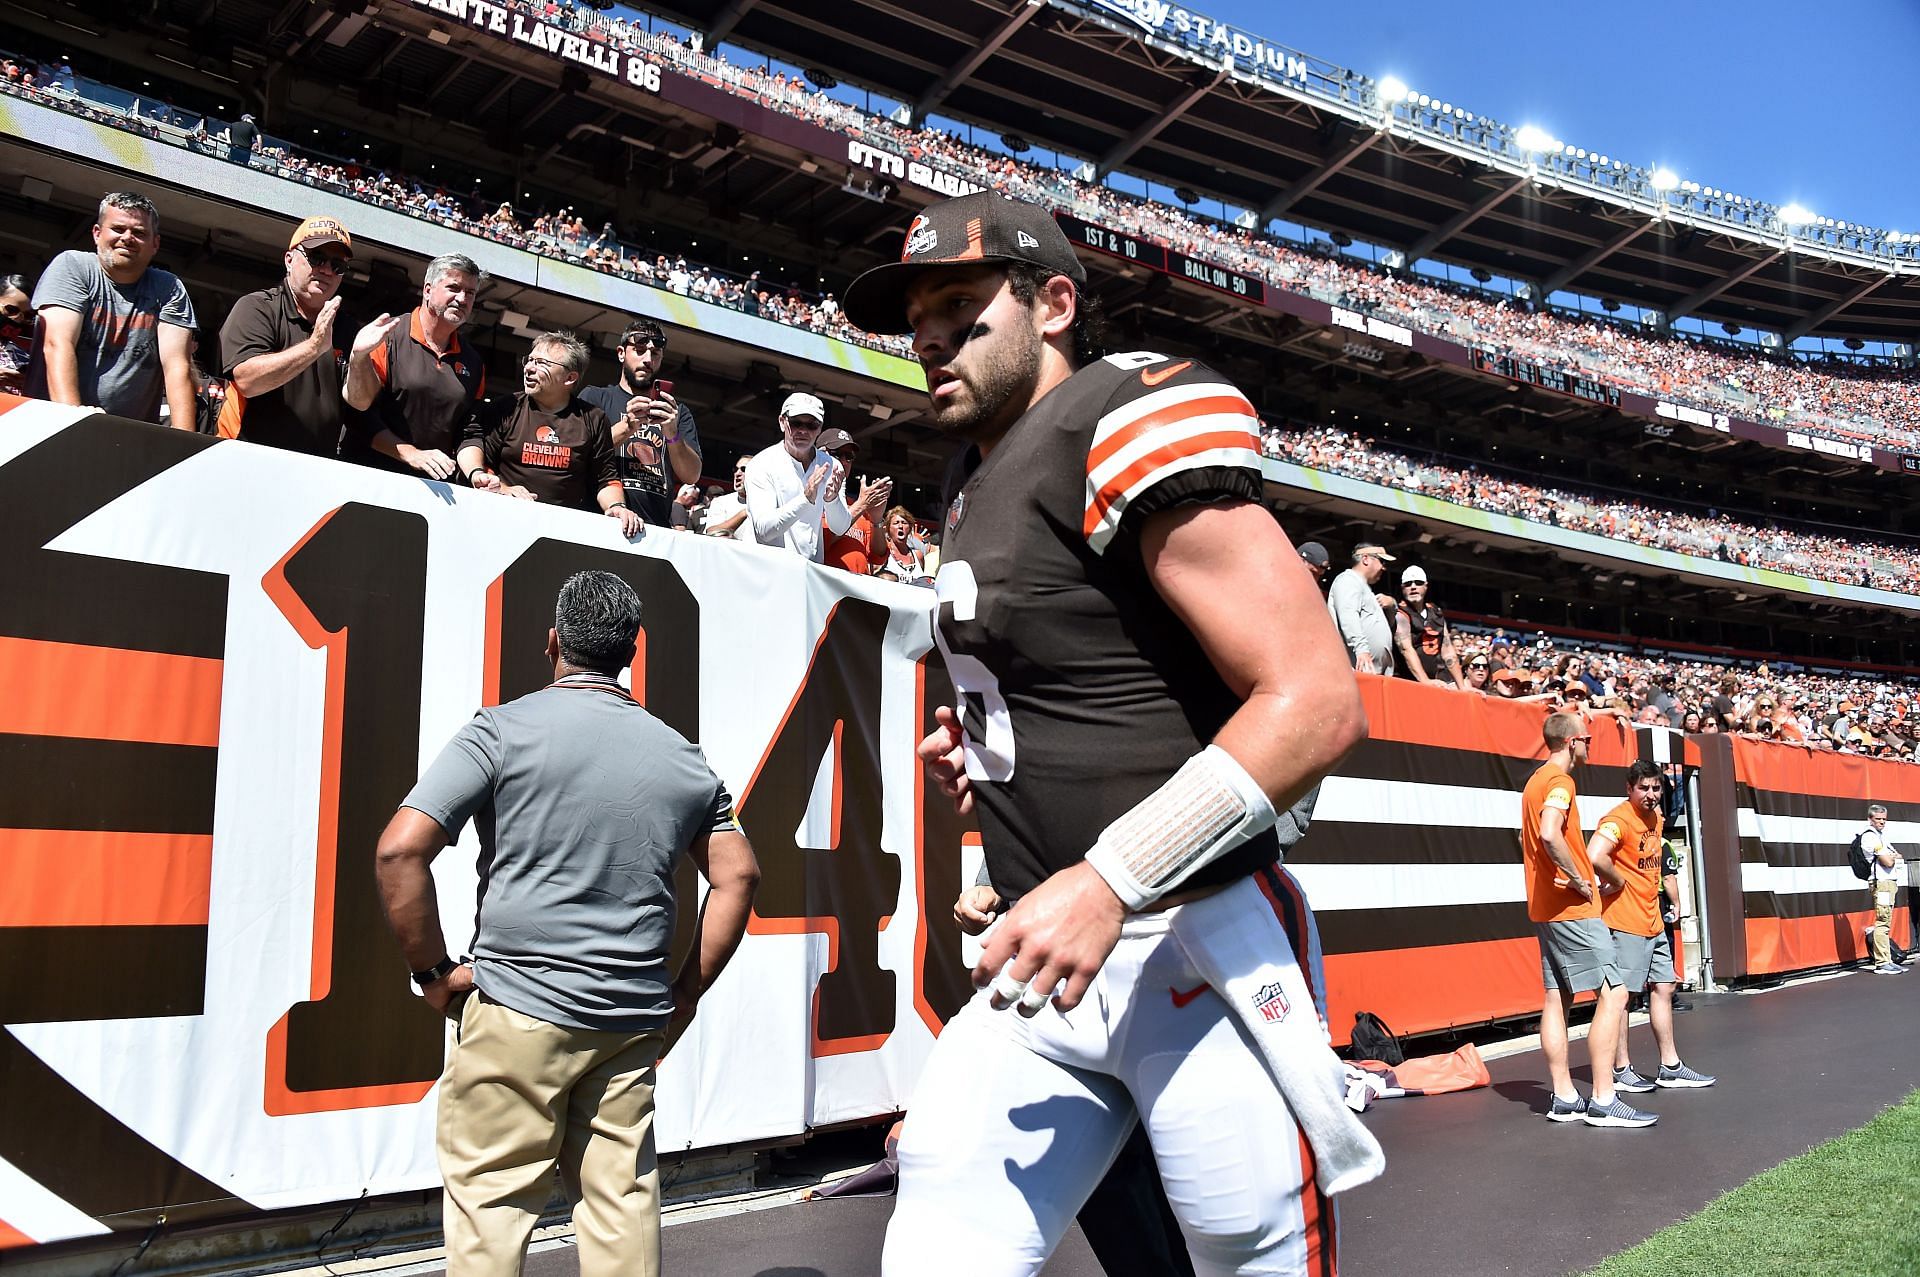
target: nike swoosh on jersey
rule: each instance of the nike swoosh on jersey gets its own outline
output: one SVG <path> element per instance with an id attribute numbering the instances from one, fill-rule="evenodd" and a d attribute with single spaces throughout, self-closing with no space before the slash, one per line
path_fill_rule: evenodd
<path id="1" fill-rule="evenodd" d="M 1163 382 L 1193 366 L 1191 361 L 1182 361 L 1167 367 L 1158 369 L 1142 369 L 1140 375 L 1141 383 L 1150 388 L 1159 386 Z"/>
<path id="2" fill-rule="evenodd" d="M 1211 466 L 1259 470 L 1258 419 L 1246 398 L 1225 382 L 1205 382 L 1156 390 L 1109 411 L 1097 425 L 1089 452 L 1083 532 L 1092 550 L 1101 554 L 1117 532 L 1130 502 L 1163 480 L 1184 471 Z"/>
<path id="3" fill-rule="evenodd" d="M 1173 1004 L 1177 1008 L 1183 1008 L 1210 989 L 1210 985 L 1203 983 L 1184 993 L 1170 987 L 1169 991 Z"/>

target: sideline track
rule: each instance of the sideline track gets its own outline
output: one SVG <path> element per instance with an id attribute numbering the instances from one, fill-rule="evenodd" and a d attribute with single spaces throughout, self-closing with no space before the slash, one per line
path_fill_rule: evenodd
<path id="1" fill-rule="evenodd" d="M 1635 1104 L 1661 1114 L 1660 1125 L 1645 1131 L 1603 1130 L 1544 1121 L 1545 1073 L 1535 1047 L 1489 1059 L 1492 1087 L 1459 1095 L 1382 1101 L 1365 1118 L 1388 1150 L 1386 1176 L 1342 1198 L 1342 1277 L 1375 1277 L 1416 1266 L 1429 1277 L 1560 1274 L 1584 1269 L 1687 1216 L 1762 1171 L 1859 1126 L 1920 1084 L 1920 965 L 1905 978 L 1852 972 L 1753 993 L 1698 999 L 1698 1008 L 1675 1018 L 1682 1057 L 1722 1080 L 1713 1089 L 1637 1095 Z M 874 1277 L 891 1198 L 784 1203 L 774 1194 L 720 1215 L 704 1207 L 674 1214 L 663 1234 L 666 1273 L 719 1277 Z M 436 1277 L 445 1270 L 433 1251 L 360 1264 L 333 1262 L 332 1273 L 377 1273 L 384 1277 Z M 564 1230 L 548 1230 L 525 1266 L 529 1277 L 571 1277 L 579 1271 Z M 1044 1270 L 1045 1277 L 1092 1277 L 1100 1271 L 1076 1232 Z M 1630 1032 L 1636 1065 L 1657 1064 L 1650 1031 L 1641 1023 Z M 1583 1042 L 1571 1046 L 1576 1082 L 1587 1088 Z"/>

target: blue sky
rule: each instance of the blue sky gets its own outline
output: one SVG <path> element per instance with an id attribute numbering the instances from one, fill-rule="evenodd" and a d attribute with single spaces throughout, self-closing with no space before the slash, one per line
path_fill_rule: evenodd
<path id="1" fill-rule="evenodd" d="M 1194 0 L 1190 10 L 1378 79 L 1391 73 L 1421 91 L 1515 126 L 1531 123 L 1572 144 L 1649 165 L 1666 164 L 1681 177 L 1781 205 L 1796 201 L 1819 214 L 1891 230 L 1920 230 L 1920 0 L 1853 0 L 1843 5 L 1727 0 L 1477 0 L 1470 4 L 1385 0 L 1358 3 Z"/>

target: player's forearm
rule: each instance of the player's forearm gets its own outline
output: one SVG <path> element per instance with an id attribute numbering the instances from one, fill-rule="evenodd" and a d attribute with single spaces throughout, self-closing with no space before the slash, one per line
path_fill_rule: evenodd
<path id="1" fill-rule="evenodd" d="M 448 952 L 439 919 L 437 896 L 430 868 L 431 854 L 390 836 L 384 837 L 375 857 L 375 875 L 386 917 L 411 971 L 426 970 Z"/>
<path id="2" fill-rule="evenodd" d="M 1235 759 L 1270 798 L 1278 812 L 1287 810 L 1367 736 L 1367 721 L 1351 671 L 1333 663 L 1324 676 L 1303 684 L 1273 689 L 1257 689 L 1225 723 L 1213 742 Z"/>
<path id="3" fill-rule="evenodd" d="M 1569 880 L 1585 880 L 1585 875 L 1578 866 L 1570 846 L 1562 835 L 1557 833 L 1552 835 L 1542 835 L 1542 842 L 1550 858 Z"/>

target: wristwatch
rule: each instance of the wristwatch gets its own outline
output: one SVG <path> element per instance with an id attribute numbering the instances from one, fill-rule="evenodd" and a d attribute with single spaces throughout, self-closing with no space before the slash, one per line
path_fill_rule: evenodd
<path id="1" fill-rule="evenodd" d="M 445 955 L 436 963 L 425 970 L 411 972 L 411 978 L 418 988 L 424 989 L 450 975 L 460 965 L 451 955 Z"/>

